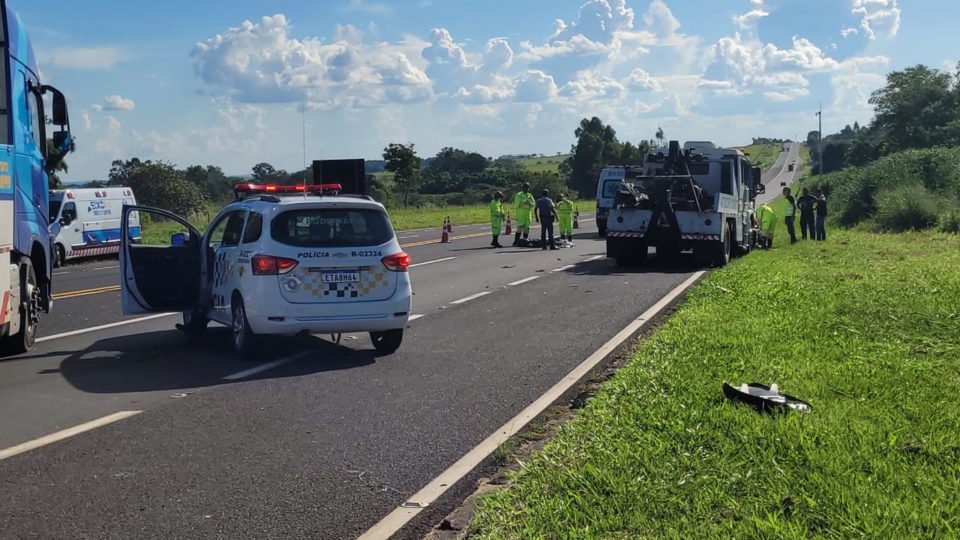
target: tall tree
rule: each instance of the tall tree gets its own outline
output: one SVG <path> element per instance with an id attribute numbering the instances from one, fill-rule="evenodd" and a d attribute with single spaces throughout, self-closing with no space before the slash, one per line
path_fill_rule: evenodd
<path id="1" fill-rule="evenodd" d="M 421 158 L 415 153 L 415 145 L 411 143 L 407 145 L 395 143 L 391 143 L 384 150 L 383 154 L 386 170 L 395 174 L 394 183 L 402 191 L 404 207 L 408 205 L 410 192 L 415 191 L 420 181 Z"/>
<path id="2" fill-rule="evenodd" d="M 48 189 L 59 189 L 63 187 L 63 184 L 58 173 L 67 173 L 69 168 L 66 160 L 62 160 L 57 165 L 54 171 L 48 175 Z M 47 139 L 46 143 L 48 155 L 54 155 L 57 151 L 52 139 Z"/>
<path id="3" fill-rule="evenodd" d="M 280 169 L 275 169 L 270 163 L 258 163 L 252 167 L 253 177 L 254 181 L 261 184 L 278 183 L 284 183 L 289 177 L 288 173 L 284 170 Z"/>
<path id="4" fill-rule="evenodd" d="M 950 125 L 958 120 L 958 90 L 951 74 L 920 65 L 894 72 L 888 74 L 886 86 L 874 92 L 870 99 L 876 113 L 872 127 L 879 131 L 883 140 L 883 152 L 888 153 L 909 148 L 923 148 L 956 143 L 956 134 Z"/>
<path id="5" fill-rule="evenodd" d="M 583 119 L 574 133 L 578 141 L 571 149 L 573 155 L 568 159 L 570 174 L 569 184 L 580 193 L 594 193 L 600 170 L 606 165 L 617 161 L 621 153 L 621 146 L 612 127 L 605 125 L 597 116 L 590 119 Z"/>
<path id="6" fill-rule="evenodd" d="M 665 135 L 662 127 L 658 126 L 655 136 L 657 142 L 657 146 L 661 148 L 664 146 L 663 141 L 664 143 Z"/>
<path id="7" fill-rule="evenodd" d="M 170 164 L 165 162 L 142 161 L 136 157 L 127 161 L 115 160 L 109 172 L 109 184 L 129 186 L 133 190 L 140 204 L 161 208 L 183 216 L 188 216 L 202 210 L 206 199 L 198 187 L 187 180 L 183 172 L 178 170 Z"/>

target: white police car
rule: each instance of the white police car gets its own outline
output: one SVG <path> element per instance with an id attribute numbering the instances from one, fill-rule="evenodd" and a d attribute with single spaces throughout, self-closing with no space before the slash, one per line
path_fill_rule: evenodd
<path id="1" fill-rule="evenodd" d="M 152 312 L 184 312 L 181 329 L 192 335 L 200 334 L 211 320 L 231 327 L 234 350 L 242 355 L 250 354 L 255 335 L 276 334 L 369 332 L 376 351 L 388 354 L 399 348 L 411 307 L 410 258 L 401 248 L 384 207 L 367 196 L 337 195 L 340 185 L 286 186 L 244 184 L 236 187 L 239 199 L 223 208 L 202 235 L 184 219 L 163 210 L 139 206 L 123 207 L 120 259 L 123 313 L 128 315 Z M 176 228 L 166 245 L 150 245 L 150 226 L 168 230 L 172 224 Z M 138 216 L 145 232 L 142 243 L 131 239 L 128 228 Z"/>

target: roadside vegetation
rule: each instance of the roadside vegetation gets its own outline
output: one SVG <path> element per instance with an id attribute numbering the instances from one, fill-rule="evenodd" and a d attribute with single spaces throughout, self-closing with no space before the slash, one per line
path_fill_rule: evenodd
<path id="1" fill-rule="evenodd" d="M 474 526 L 474 538 L 631 538 L 654 537 L 729 538 L 836 536 L 843 537 L 955 537 L 960 527 L 960 410 L 953 402 L 960 389 L 960 255 L 956 237 L 932 232 L 882 235 L 843 230 L 825 243 L 805 242 L 754 254 L 714 273 L 690 293 L 683 307 L 650 338 L 641 343 L 633 358 L 543 450 L 524 463 L 510 487 L 482 500 Z M 727 401 L 720 390 L 723 381 L 778 383 L 783 391 L 811 402 L 812 413 L 769 415 Z"/>
<path id="2" fill-rule="evenodd" d="M 741 148 L 747 155 L 753 166 L 758 167 L 765 171 L 772 167 L 780 153 L 781 143 L 761 143 L 759 144 L 754 144 Z"/>

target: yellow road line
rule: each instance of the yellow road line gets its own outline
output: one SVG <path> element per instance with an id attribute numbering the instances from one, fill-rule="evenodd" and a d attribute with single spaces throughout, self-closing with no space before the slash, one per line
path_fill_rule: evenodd
<path id="1" fill-rule="evenodd" d="M 53 295 L 54 300 L 66 299 L 103 293 L 120 291 L 121 287 L 118 285 L 109 286 L 83 290 L 70 291 L 59 293 Z"/>

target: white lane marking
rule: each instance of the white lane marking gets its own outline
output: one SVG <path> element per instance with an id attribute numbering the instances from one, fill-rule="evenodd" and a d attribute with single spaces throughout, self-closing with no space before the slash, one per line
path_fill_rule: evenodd
<path id="1" fill-rule="evenodd" d="M 308 356 L 310 352 L 302 352 L 289 356 L 245 370 L 223 377 L 223 380 L 237 380 L 245 378 L 280 366 Z"/>
<path id="2" fill-rule="evenodd" d="M 399 236 L 398 235 L 398 239 L 402 240 L 404 239 L 417 238 L 421 235 L 416 234 L 415 235 Z"/>
<path id="3" fill-rule="evenodd" d="M 570 269 L 575 267 L 575 265 L 571 264 L 567 265 L 551 270 L 552 273 L 562 272 Z"/>
<path id="4" fill-rule="evenodd" d="M 422 314 L 417 314 L 409 316 L 408 321 L 409 322 L 411 322 L 419 319 L 424 317 L 426 315 Z"/>
<path id="5" fill-rule="evenodd" d="M 540 276 L 530 276 L 532 277 L 525 278 L 508 284 L 508 286 L 516 286 L 531 282 L 540 278 Z"/>
<path id="6" fill-rule="evenodd" d="M 491 294 L 491 291 L 486 291 L 484 292 L 477 293 L 466 297 L 454 301 L 450 304 L 462 304 L 482 297 Z"/>
<path id="7" fill-rule="evenodd" d="M 516 416 L 508 421 L 411 497 L 361 536 L 359 540 L 387 539 L 397 532 L 422 510 L 434 502 L 451 487 L 468 474 L 483 460 L 545 410 L 584 377 L 606 357 L 663 311 L 690 287 L 699 281 L 706 272 L 701 271 L 694 274 L 666 295 L 597 350 L 545 393 Z"/>
<path id="8" fill-rule="evenodd" d="M 61 272 L 53 272 L 52 275 L 62 275 L 68 274 L 72 273 L 68 271 L 63 271 Z"/>
<path id="9" fill-rule="evenodd" d="M 38 343 L 89 333 L 112 328 L 135 324 L 155 319 L 167 317 L 174 315 L 178 315 L 180 313 L 162 313 L 144 317 L 107 324 L 48 336 L 36 339 Z"/>
<path id="10" fill-rule="evenodd" d="M 445 258 L 427 261 L 415 264 L 410 265 L 410 268 L 412 268 L 434 264 L 448 261 L 456 259 L 458 257 L 453 256 Z"/>
<path id="11" fill-rule="evenodd" d="M 93 270 L 102 270 L 119 268 L 119 265 L 112 265 L 114 266 L 101 267 L 93 268 Z"/>
<path id="12" fill-rule="evenodd" d="M 585 262 L 590 262 L 605 258 L 607 256 L 603 255 L 596 255 L 585 260 Z"/>
<path id="13" fill-rule="evenodd" d="M 40 437 L 36 439 L 1 450 L 0 451 L 0 461 L 71 437 L 142 413 L 139 409 L 129 411 L 120 411 L 95 420 Z"/>

